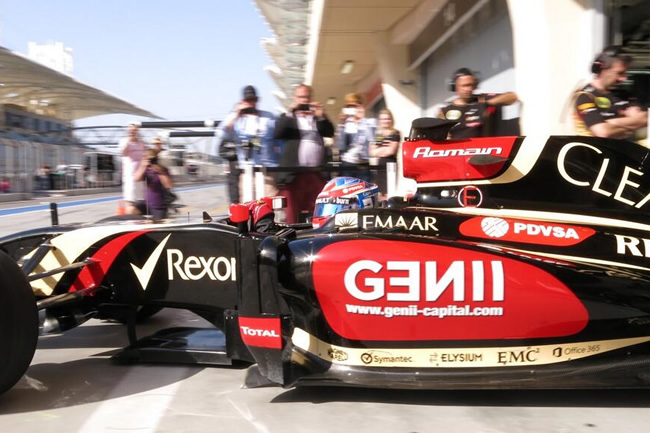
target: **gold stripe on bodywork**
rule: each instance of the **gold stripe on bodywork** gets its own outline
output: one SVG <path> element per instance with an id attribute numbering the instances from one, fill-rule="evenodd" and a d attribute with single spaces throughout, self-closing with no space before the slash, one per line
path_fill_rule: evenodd
<path id="1" fill-rule="evenodd" d="M 650 341 L 650 336 L 620 339 L 544 345 L 467 348 L 351 348 L 329 344 L 299 328 L 295 328 L 292 337 L 294 346 L 333 364 L 352 366 L 377 367 L 446 368 L 476 368 L 544 365 L 570 361 L 584 358 Z"/>
<path id="2" fill-rule="evenodd" d="M 53 270 L 63 266 L 69 265 L 75 262 L 83 252 L 96 243 L 105 238 L 117 234 L 145 230 L 166 228 L 171 226 L 156 224 L 146 224 L 136 225 L 130 224 L 128 225 L 121 225 L 99 226 L 82 228 L 63 233 L 53 238 L 49 241 L 53 247 L 43 258 L 33 271 L 31 275 Z M 58 273 L 45 278 L 30 282 L 35 295 L 47 296 L 51 295 L 57 283 L 62 277 L 64 273 Z M 26 256 L 31 256 L 32 252 Z"/>

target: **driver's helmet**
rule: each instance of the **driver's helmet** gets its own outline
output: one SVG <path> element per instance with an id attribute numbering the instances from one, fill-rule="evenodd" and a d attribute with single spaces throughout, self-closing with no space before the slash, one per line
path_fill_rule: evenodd
<path id="1" fill-rule="evenodd" d="M 317 228 L 321 226 L 332 216 L 341 211 L 353 209 L 360 209 L 368 207 L 374 207 L 377 203 L 379 193 L 379 189 L 376 184 L 352 177 L 338 177 L 329 181 L 318 195 L 316 200 L 312 222 L 313 227 Z"/>

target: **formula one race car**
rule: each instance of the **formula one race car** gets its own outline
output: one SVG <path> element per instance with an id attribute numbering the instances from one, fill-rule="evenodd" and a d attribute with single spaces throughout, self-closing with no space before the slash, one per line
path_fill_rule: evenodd
<path id="1" fill-rule="evenodd" d="M 446 141 L 447 122 L 418 118 L 402 150 L 402 174 L 418 183 L 417 193 L 408 198 L 391 198 L 379 206 L 339 211 L 315 230 L 310 224 L 280 225 L 240 205 L 232 206 L 230 216 L 204 222 L 179 224 L 103 223 L 73 227 L 54 226 L 1 239 L 0 274 L 0 392 L 9 389 L 26 370 L 34 353 L 37 335 L 67 330 L 94 316 L 121 317 L 128 325 L 132 345 L 117 357 L 122 360 L 226 364 L 236 359 L 250 362 L 246 380 L 248 386 L 275 384 L 285 387 L 312 384 L 405 388 L 549 388 L 644 387 L 650 385 L 650 189 L 648 149 L 631 142 L 587 137 L 502 137 Z M 162 307 L 190 309 L 210 321 L 216 329 L 171 329 L 137 342 L 133 326 L 139 314 L 146 315 Z"/>

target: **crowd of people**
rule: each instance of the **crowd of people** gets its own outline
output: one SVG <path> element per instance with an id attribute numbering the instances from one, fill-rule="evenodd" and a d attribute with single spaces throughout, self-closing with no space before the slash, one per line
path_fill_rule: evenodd
<path id="1" fill-rule="evenodd" d="M 374 181 L 386 187 L 382 174 L 368 170 L 359 171 L 358 167 L 373 161 L 374 165 L 384 165 L 390 161 L 396 161 L 401 134 L 395 129 L 392 113 L 388 110 L 381 110 L 378 123 L 373 119 L 367 118 L 361 96 L 355 92 L 347 95 L 336 128 L 325 113 L 321 103 L 312 99 L 312 88 L 304 83 L 294 88 L 293 101 L 287 112 L 276 118 L 267 112 L 257 109 L 259 99 L 254 86 L 246 86 L 243 90 L 242 100 L 237 103 L 233 111 L 224 119 L 217 133 L 219 155 L 229 161 L 229 197 L 231 202 L 242 202 L 242 164 L 246 161 L 269 168 L 280 167 L 277 171 L 268 172 L 265 177 L 265 195 L 281 195 L 286 197 L 285 222 L 292 223 L 299 222 L 304 215 L 312 215 L 314 208 L 314 199 L 330 178 L 329 174 L 319 169 L 328 162 L 339 161 L 341 174 Z M 304 169 L 311 167 L 315 170 Z"/>
<path id="2" fill-rule="evenodd" d="M 312 99 L 312 88 L 302 83 L 294 89 L 293 101 L 287 112 L 276 119 L 271 113 L 257 109 L 259 99 L 255 88 L 249 85 L 244 88 L 242 98 L 222 123 L 217 134 L 219 154 L 230 162 L 229 197 L 231 202 L 242 202 L 241 166 L 245 162 L 279 170 L 268 170 L 265 179 L 265 195 L 284 195 L 287 199 L 285 222 L 292 223 L 302 220 L 303 215 L 312 215 L 316 197 L 330 178 L 329 174 L 321 170 L 310 170 L 305 167 L 323 167 L 327 162 L 338 161 L 339 175 L 353 177 L 378 184 L 380 191 L 387 192 L 384 170 L 372 170 L 373 166 L 382 166 L 396 161 L 402 134 L 395 129 L 393 116 L 390 110 L 380 110 L 377 119 L 367 118 L 361 94 L 351 92 L 345 96 L 344 105 L 334 125 L 324 112 L 322 104 Z M 590 136 L 634 139 L 636 132 L 647 126 L 647 112 L 630 102 L 619 99 L 610 90 L 624 79 L 630 60 L 620 47 L 608 47 L 594 61 L 592 66 L 593 80 L 572 97 L 576 134 Z M 513 91 L 498 94 L 478 93 L 479 74 L 465 67 L 457 70 L 449 81 L 449 89 L 455 96 L 440 108 L 438 118 L 456 122 L 448 134 L 449 139 L 462 139 L 497 135 L 498 113 L 501 107 L 519 102 L 519 98 Z"/>

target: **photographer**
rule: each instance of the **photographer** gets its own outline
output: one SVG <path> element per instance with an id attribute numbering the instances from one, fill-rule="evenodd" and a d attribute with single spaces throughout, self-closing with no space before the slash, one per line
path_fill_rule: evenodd
<path id="1" fill-rule="evenodd" d="M 283 140 L 283 148 L 279 163 L 280 167 L 319 167 L 324 165 L 326 161 L 326 152 L 323 137 L 333 137 L 334 127 L 325 114 L 321 104 L 311 100 L 312 90 L 310 86 L 302 84 L 294 89 L 294 101 L 288 114 L 282 115 L 277 121 L 274 138 Z M 322 172 L 278 172 L 276 179 L 281 188 L 281 194 L 287 197 L 286 220 L 287 224 L 298 222 L 300 213 L 305 212 L 311 215 L 313 212 L 315 199 L 325 184 L 326 178 Z"/>
<path id="2" fill-rule="evenodd" d="M 365 117 L 365 109 L 362 104 L 362 97 L 357 93 L 350 93 L 345 96 L 345 104 L 339 117 L 337 146 L 339 150 L 339 158 L 343 162 L 343 166 L 351 166 L 363 163 L 368 163 L 369 157 L 369 144 L 375 140 L 375 123 Z M 370 172 L 343 172 L 342 176 L 350 176 L 357 177 L 366 181 L 370 181 Z"/>
<path id="3" fill-rule="evenodd" d="M 240 189 L 241 166 L 245 162 L 251 162 L 255 165 L 261 165 L 267 167 L 277 167 L 280 151 L 280 147 L 273 137 L 275 122 L 274 116 L 270 113 L 256 108 L 259 100 L 254 86 L 248 85 L 243 90 L 243 98 L 236 105 L 233 111 L 224 120 L 217 133 L 217 144 L 220 155 L 229 161 L 230 170 L 229 177 L 229 198 L 232 203 L 241 202 Z M 273 177 L 265 176 L 265 195 L 270 196 L 278 194 Z M 233 147 L 232 155 L 225 156 L 224 150 L 226 146 Z"/>
<path id="4" fill-rule="evenodd" d="M 154 149 L 148 149 L 145 153 L 145 157 L 142 161 L 137 171 L 134 176 L 134 180 L 139 182 L 144 181 L 146 185 L 145 198 L 144 203 L 139 202 L 137 206 L 140 213 L 145 214 L 152 215 L 153 220 L 161 220 L 166 218 L 168 207 L 165 201 L 165 191 L 170 189 L 172 185 L 168 170 L 163 166 L 158 163 L 158 151 Z"/>

